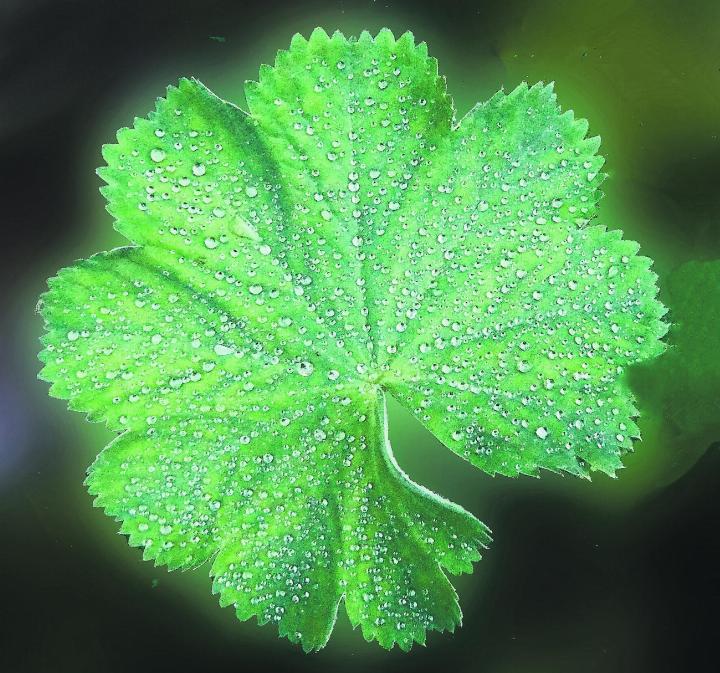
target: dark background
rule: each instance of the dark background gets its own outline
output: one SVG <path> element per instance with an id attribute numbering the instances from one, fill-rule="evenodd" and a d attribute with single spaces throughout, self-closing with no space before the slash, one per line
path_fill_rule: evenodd
<path id="1" fill-rule="evenodd" d="M 110 436 L 48 397 L 46 384 L 36 381 L 39 319 L 32 311 L 47 277 L 73 260 L 122 243 L 104 210 L 95 175 L 102 142 L 112 142 L 114 130 L 152 109 L 154 98 L 181 75 L 196 75 L 222 96 L 243 104 L 241 84 L 299 31 L 307 35 L 315 24 L 353 34 L 363 29 L 413 30 L 439 60 L 460 114 L 504 85 L 510 89 L 520 81 L 555 80 L 560 102 L 591 120 L 591 130 L 602 135 L 609 176 L 602 219 L 640 242 L 661 276 L 687 260 L 720 258 L 720 2 L 708 1 L 482 2 L 362 2 L 84 1 L 0 0 L 0 173 L 2 233 L 0 275 L 0 573 L 4 622 L 0 630 L 0 671 L 118 673 L 128 671 L 421 671 L 481 671 L 489 673 L 647 673 L 716 671 L 720 451 L 712 441 L 678 442 L 664 434 L 663 418 L 648 418 L 648 431 L 617 481 L 599 477 L 590 484 L 549 476 L 541 480 L 490 479 L 441 448 L 404 412 L 392 409 L 391 436 L 399 462 L 414 479 L 465 505 L 495 530 L 495 542 L 472 576 L 456 579 L 466 623 L 456 634 L 430 634 L 427 646 L 405 654 L 365 643 L 342 615 L 329 646 L 319 654 L 305 655 L 269 628 L 240 623 L 210 595 L 206 570 L 171 574 L 140 560 L 82 487 L 85 467 Z"/>

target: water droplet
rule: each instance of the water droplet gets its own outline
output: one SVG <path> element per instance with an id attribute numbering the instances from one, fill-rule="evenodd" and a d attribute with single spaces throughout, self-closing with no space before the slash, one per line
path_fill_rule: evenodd
<path id="1" fill-rule="evenodd" d="M 223 344 L 216 344 L 214 347 L 214 352 L 219 356 L 226 356 L 235 353 L 233 349 Z"/>
<path id="2" fill-rule="evenodd" d="M 297 364 L 297 372 L 302 376 L 306 377 L 311 375 L 314 370 L 314 366 L 311 362 L 307 361 L 303 361 Z"/>

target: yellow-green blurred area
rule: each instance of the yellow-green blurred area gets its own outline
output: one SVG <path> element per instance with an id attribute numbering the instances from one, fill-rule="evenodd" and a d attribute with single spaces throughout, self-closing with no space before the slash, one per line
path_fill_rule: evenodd
<path id="1" fill-rule="evenodd" d="M 718 332 L 720 277 L 709 263 L 686 277 L 683 264 L 720 259 L 720 4 L 716 0 L 660 1 L 354 2 L 131 1 L 126 2 L 7 0 L 0 9 L 0 137 L 3 198 L 2 333 L 0 344 L 0 510 L 4 607 L 8 617 L 0 638 L 0 671 L 106 672 L 129 671 L 484 671 L 491 673 L 713 671 L 713 618 L 719 585 L 712 539 L 717 529 L 720 425 Z M 207 569 L 173 574 L 149 564 L 116 533 L 118 525 L 94 507 L 82 483 L 86 467 L 111 436 L 47 395 L 47 384 L 37 381 L 40 322 L 33 309 L 48 277 L 77 259 L 124 243 L 106 213 L 95 173 L 102 143 L 113 142 L 115 131 L 153 108 L 154 99 L 181 76 L 196 76 L 222 97 L 243 105 L 243 84 L 298 32 L 307 34 L 317 25 L 351 34 L 388 27 L 398 34 L 411 29 L 438 59 L 460 117 L 475 103 L 523 81 L 554 81 L 560 104 L 590 121 L 590 133 L 602 135 L 607 174 L 599 221 L 641 243 L 643 253 L 654 259 L 663 298 L 686 327 L 674 361 L 652 372 L 631 373 L 639 402 L 643 437 L 616 480 L 599 476 L 590 483 L 556 475 L 514 480 L 487 477 L 441 446 L 403 408 L 391 403 L 390 436 L 399 464 L 415 480 L 468 508 L 494 530 L 495 542 L 472 575 L 455 579 L 466 621 L 457 634 L 431 634 L 427 649 L 387 653 L 352 631 L 342 613 L 330 644 L 320 654 L 308 655 L 278 637 L 273 627 L 239 622 L 210 595 Z"/>

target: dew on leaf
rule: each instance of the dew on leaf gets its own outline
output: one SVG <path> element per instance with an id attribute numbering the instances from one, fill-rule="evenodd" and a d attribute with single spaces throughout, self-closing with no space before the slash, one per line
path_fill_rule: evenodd
<path id="1" fill-rule="evenodd" d="M 459 606 L 445 575 L 470 571 L 489 541 L 488 529 L 470 514 L 416 485 L 398 468 L 387 439 L 385 397 L 390 394 L 453 451 L 492 475 L 536 474 L 542 467 L 583 476 L 596 469 L 613 475 L 638 433 L 632 397 L 621 374 L 628 366 L 660 354 L 664 309 L 655 299 L 655 278 L 633 243 L 595 223 L 603 165 L 583 122 L 561 113 L 551 86 L 525 85 L 493 97 L 458 121 L 438 69 L 410 35 L 365 34 L 352 41 L 317 30 L 309 39 L 298 37 L 248 90 L 238 109 L 191 79 L 169 88 L 151 118 L 121 132 L 100 172 L 118 230 L 131 244 L 63 269 L 42 301 L 47 326 L 42 375 L 58 395 L 120 435 L 89 469 L 88 488 L 146 558 L 174 569 L 211 563 L 214 591 L 243 618 L 272 623 L 307 650 L 324 647 L 341 601 L 366 638 L 408 649 L 429 629 L 452 630 L 459 624 Z"/>

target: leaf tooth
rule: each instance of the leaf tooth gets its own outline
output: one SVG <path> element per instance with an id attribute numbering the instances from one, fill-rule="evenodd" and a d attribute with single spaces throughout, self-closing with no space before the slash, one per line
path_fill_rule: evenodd
<path id="1" fill-rule="evenodd" d="M 323 44 L 330 41 L 330 37 L 326 31 L 323 27 L 319 26 L 313 29 L 307 42 L 311 47 L 315 46 L 319 43 Z"/>
<path id="2" fill-rule="evenodd" d="M 520 96 L 525 95 L 530 90 L 526 81 L 522 81 L 513 89 L 507 94 L 504 93 L 504 89 L 501 88 L 490 100 L 494 101 L 499 98 L 503 99 L 502 102 L 504 104 Z"/>
<path id="3" fill-rule="evenodd" d="M 282 49 L 277 51 L 274 63 L 271 67 L 273 69 L 280 68 L 284 66 L 292 57 L 292 53 L 293 49 L 291 44 L 291 49 Z M 300 47 L 301 42 L 298 40 L 295 47 L 296 49 Z M 260 68 L 261 70 L 264 64 L 261 64 Z M 303 40 L 302 36 L 300 36 Z"/>
<path id="4" fill-rule="evenodd" d="M 53 383 L 49 377 L 51 376 L 47 365 L 40 369 L 37 375 L 37 379 L 48 383 Z M 39 358 L 42 362 L 42 356 L 48 352 L 44 349 L 39 355 Z"/>
<path id="5" fill-rule="evenodd" d="M 297 32 L 292 36 L 289 50 L 284 50 L 278 51 L 278 56 L 281 51 L 287 52 L 296 49 L 304 49 L 307 47 L 308 41 L 301 33 Z"/>
<path id="6" fill-rule="evenodd" d="M 582 144 L 582 150 L 588 154 L 595 154 L 599 148 L 601 144 L 601 135 L 597 135 L 585 139 Z"/>
<path id="7" fill-rule="evenodd" d="M 254 81 L 249 79 L 249 82 L 253 82 L 257 84 L 269 85 L 273 82 L 274 78 L 275 70 L 273 66 L 266 64 L 262 64 L 259 69 L 258 80 Z"/>
<path id="8" fill-rule="evenodd" d="M 552 103 L 556 103 L 558 110 L 560 110 L 560 106 L 557 103 L 557 95 L 555 92 L 555 82 L 550 80 L 546 85 L 542 86 L 542 82 L 539 83 L 542 89 L 542 94 L 548 98 Z"/>
<path id="9" fill-rule="evenodd" d="M 577 139 L 580 143 L 584 145 L 584 141 L 586 137 L 589 130 L 589 124 L 588 120 L 582 117 L 575 117 L 573 109 L 568 111 L 573 113 L 573 119 L 572 124 L 576 134 Z"/>
<path id="10" fill-rule="evenodd" d="M 357 41 L 357 45 L 364 45 L 371 46 L 374 40 L 372 34 L 367 30 L 363 30 L 360 34 Z"/>
<path id="11" fill-rule="evenodd" d="M 373 40 L 376 45 L 392 48 L 397 45 L 399 47 L 409 41 L 408 47 L 412 50 L 413 42 L 413 38 L 412 33 L 405 33 L 396 41 L 394 34 L 389 28 L 382 28 L 377 34 Z M 406 36 L 410 35 L 409 40 Z"/>

